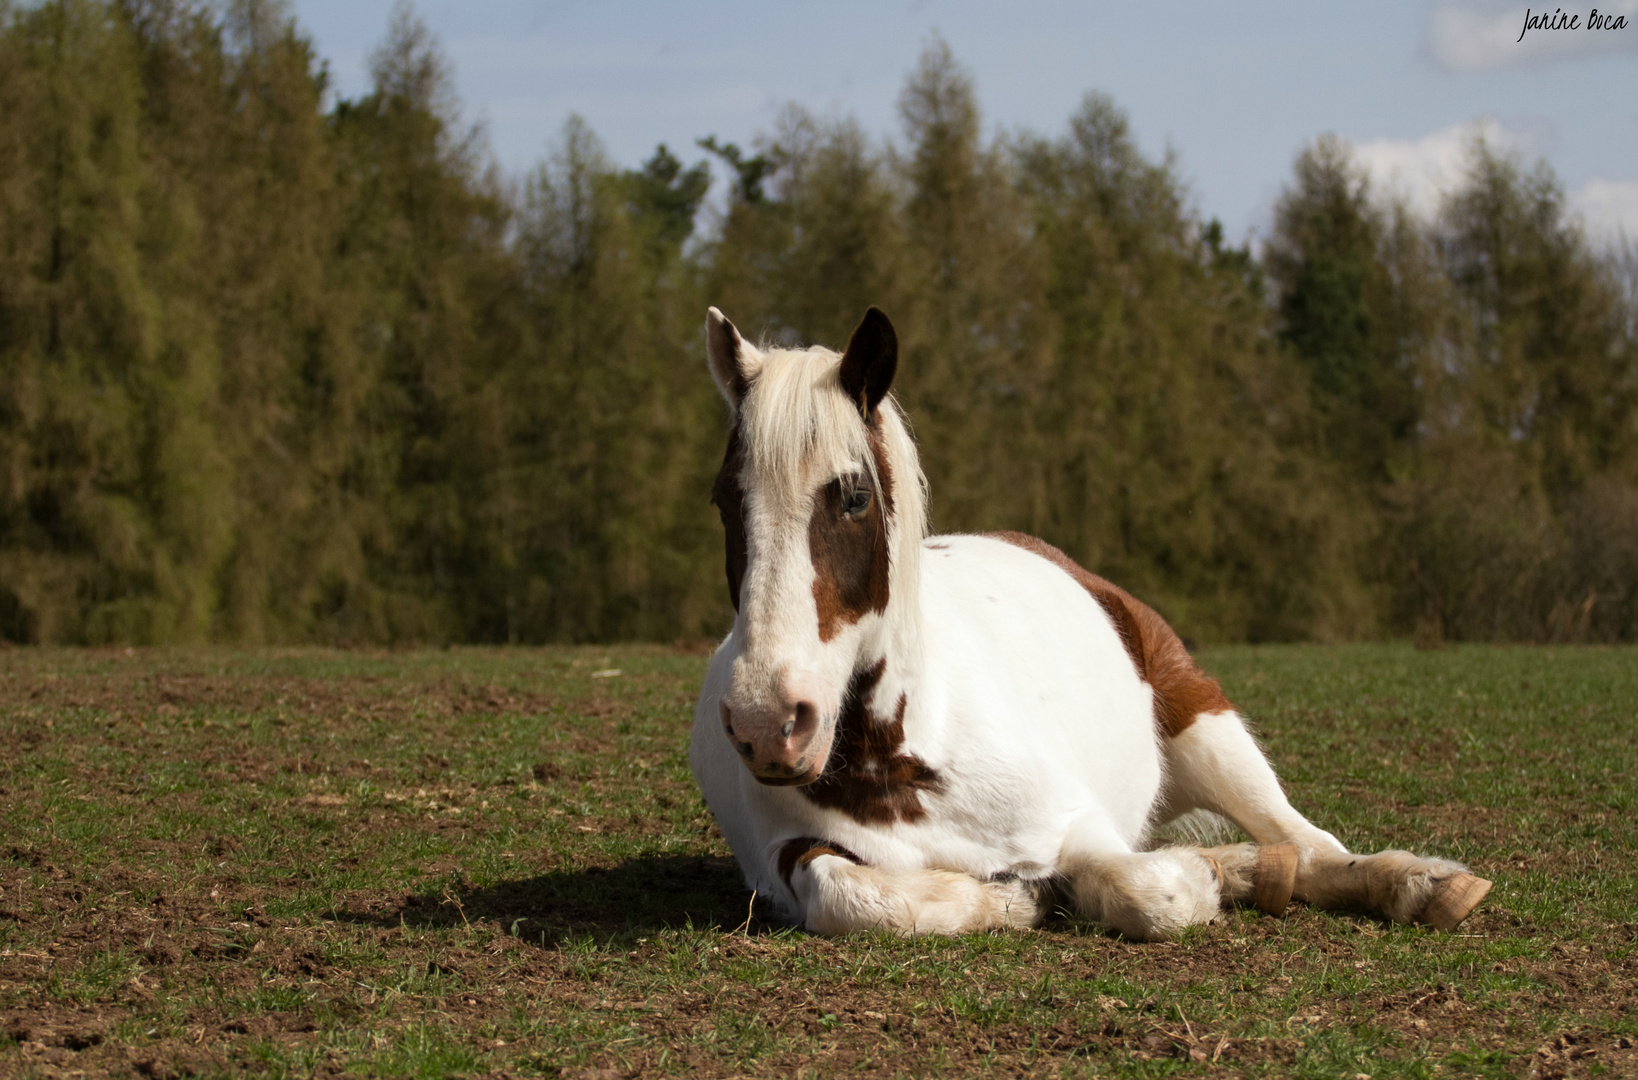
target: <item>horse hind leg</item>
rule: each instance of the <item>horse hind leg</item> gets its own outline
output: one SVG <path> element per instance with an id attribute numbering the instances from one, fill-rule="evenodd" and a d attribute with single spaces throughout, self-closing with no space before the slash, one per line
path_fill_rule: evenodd
<path id="1" fill-rule="evenodd" d="M 1198 809 L 1167 823 L 1162 837 L 1153 837 L 1144 850 L 1184 847 L 1196 849 L 1216 866 L 1219 874 L 1221 898 L 1225 903 L 1252 906 L 1269 914 L 1282 915 L 1292 899 L 1300 856 L 1295 844 L 1258 845 L 1254 843 L 1212 844 L 1212 840 L 1221 840 L 1233 825 L 1220 815 Z"/>
<path id="2" fill-rule="evenodd" d="M 1286 843 L 1274 845 L 1239 844 L 1202 851 L 1223 870 L 1222 898 L 1226 901 L 1252 906 L 1268 914 L 1281 915 L 1293 898 L 1329 909 L 1360 909 L 1380 913 L 1400 923 L 1424 922 L 1446 931 L 1453 929 L 1480 903 L 1492 884 L 1469 873 L 1458 863 L 1391 850 L 1367 856 L 1315 852 L 1303 868 L 1296 844 Z"/>
<path id="3" fill-rule="evenodd" d="M 1299 856 L 1299 871 L 1319 853 L 1346 854 L 1346 848 L 1333 835 L 1316 827 L 1291 806 L 1271 766 L 1237 714 L 1231 710 L 1200 715 L 1175 735 L 1162 736 L 1167 778 L 1165 798 L 1167 815 L 1179 815 L 1199 808 L 1228 818 L 1260 845 L 1294 844 Z"/>
<path id="4" fill-rule="evenodd" d="M 1327 854 L 1315 860 L 1299 880 L 1298 897 L 1321 908 L 1360 909 L 1380 913 L 1399 923 L 1426 923 L 1446 932 L 1458 926 L 1488 894 L 1493 883 L 1469 873 L 1463 865 L 1448 860 L 1420 857 L 1403 850 L 1386 850 L 1370 856 L 1338 856 Z"/>
<path id="5" fill-rule="evenodd" d="M 1296 868 L 1291 897 L 1320 907 L 1365 909 L 1401 922 L 1426 922 L 1445 930 L 1454 928 L 1480 903 L 1491 883 L 1468 873 L 1460 864 L 1391 850 L 1370 856 L 1352 855 L 1333 835 L 1320 829 L 1292 808 L 1270 765 L 1235 711 L 1200 714 L 1184 729 L 1164 739 L 1168 773 L 1167 810 L 1174 814 L 1202 808 L 1228 817 L 1266 850 L 1288 844 L 1295 850 Z"/>
<path id="6" fill-rule="evenodd" d="M 1200 853 L 1217 865 L 1221 876 L 1221 898 L 1224 902 L 1250 906 L 1271 915 L 1282 915 L 1293 898 L 1300 859 L 1297 847 L 1292 844 L 1262 845 L 1244 843 L 1204 849 Z"/>

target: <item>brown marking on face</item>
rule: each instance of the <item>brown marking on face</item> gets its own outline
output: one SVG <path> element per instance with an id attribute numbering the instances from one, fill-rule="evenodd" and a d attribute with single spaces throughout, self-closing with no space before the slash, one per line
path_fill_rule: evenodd
<path id="1" fill-rule="evenodd" d="M 838 721 L 834 747 L 825 770 L 816 781 L 798 790 L 818 806 L 841 811 L 862 824 L 888 825 L 898 821 L 915 822 L 927 814 L 919 796 L 922 791 L 940 792 L 943 788 L 941 776 L 918 757 L 900 752 L 904 741 L 903 722 L 907 701 L 901 693 L 891 718 L 876 717 L 865 704 L 885 672 L 886 660 L 879 660 L 870 670 L 854 674 Z"/>
<path id="2" fill-rule="evenodd" d="M 777 871 L 786 888 L 791 890 L 791 876 L 797 866 L 805 866 L 818 857 L 826 854 L 839 856 L 861 866 L 864 862 L 850 851 L 838 844 L 809 837 L 800 837 L 788 841 L 781 846 L 777 859 Z"/>
<path id="3" fill-rule="evenodd" d="M 1153 688 L 1156 725 L 1170 738 L 1186 730 L 1199 715 L 1233 708 L 1216 681 L 1198 667 L 1175 632 L 1157 612 L 1111 582 L 1080 567 L 1062 551 L 1038 538 L 1015 532 L 998 532 L 989 535 L 1045 558 L 1069 574 L 1092 595 L 1110 617 L 1140 678 Z"/>
<path id="4" fill-rule="evenodd" d="M 735 611 L 739 610 L 741 586 L 747 565 L 747 543 L 743 512 L 744 491 L 741 482 L 744 454 L 739 426 L 737 422 L 730 434 L 724 460 L 713 486 L 711 502 L 717 506 L 725 530 L 726 552 L 726 571 L 731 600 Z"/>
<path id="5" fill-rule="evenodd" d="M 944 543 L 929 543 L 925 546 L 931 550 L 949 550 L 949 545 Z"/>
<path id="6" fill-rule="evenodd" d="M 837 478 L 822 486 L 816 495 L 809 527 L 810 555 L 816 572 L 812 589 L 818 616 L 820 641 L 830 642 L 843 626 L 857 623 L 867 612 L 884 612 L 890 595 L 887 521 L 893 512 L 892 477 L 880 436 L 880 412 L 873 414 L 867 425 L 867 437 L 880 485 L 880 492 L 870 490 L 867 476 L 854 479 Z M 848 500 L 857 490 L 869 493 L 869 505 L 856 515 L 845 512 Z"/>

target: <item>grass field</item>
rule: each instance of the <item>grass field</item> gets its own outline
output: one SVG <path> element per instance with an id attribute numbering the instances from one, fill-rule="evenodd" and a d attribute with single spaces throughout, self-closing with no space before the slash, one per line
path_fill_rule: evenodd
<path id="1" fill-rule="evenodd" d="M 1460 859 L 1497 883 L 1486 904 L 1454 935 L 1296 907 L 1282 920 L 1236 910 L 1170 944 L 1131 944 L 1064 917 L 1039 930 L 944 940 L 816 939 L 780 926 L 747 896 L 687 771 L 687 732 L 704 656 L 656 648 L 378 652 L 272 651 L 0 651 L 0 1075 L 568 1075 L 1013 1075 L 1395 1077 L 1638 1075 L 1637 650 L 1365 647 L 1218 648 L 1201 659 L 1258 724 L 1298 806 L 1359 851 L 1395 845 Z"/>

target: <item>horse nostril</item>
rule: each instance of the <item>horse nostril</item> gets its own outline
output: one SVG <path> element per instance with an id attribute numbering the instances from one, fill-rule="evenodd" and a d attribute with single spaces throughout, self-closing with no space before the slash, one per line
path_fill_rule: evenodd
<path id="1" fill-rule="evenodd" d="M 749 742 L 738 742 L 737 749 L 741 756 L 749 760 L 754 756 L 754 746 Z"/>
<path id="2" fill-rule="evenodd" d="M 809 702 L 798 702 L 796 710 L 796 716 L 794 721 L 788 721 L 786 725 L 786 737 L 794 733 L 805 739 L 811 737 L 817 730 L 819 726 L 819 712 L 816 706 Z"/>
<path id="3" fill-rule="evenodd" d="M 781 735 L 786 738 L 790 737 L 795 727 L 795 720 L 787 720 L 781 728 Z"/>

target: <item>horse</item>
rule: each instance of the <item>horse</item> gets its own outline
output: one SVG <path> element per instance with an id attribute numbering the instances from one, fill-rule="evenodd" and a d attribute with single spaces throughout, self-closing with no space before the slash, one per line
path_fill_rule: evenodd
<path id="1" fill-rule="evenodd" d="M 1295 810 L 1238 711 L 1156 611 L 1041 540 L 1018 533 L 926 537 L 926 483 L 905 418 L 890 391 L 898 363 L 898 336 L 885 313 L 870 307 L 844 349 L 755 347 L 713 306 L 705 322 L 709 370 L 731 413 L 731 434 L 711 495 L 725 529 L 726 577 L 736 619 L 708 666 L 690 738 L 693 774 L 754 895 L 773 899 L 789 921 L 815 933 L 955 934 L 1038 924 L 1059 904 L 1132 940 L 1166 939 L 1236 903 L 1279 915 L 1293 899 L 1452 930 L 1479 904 L 1492 885 L 1457 863 L 1396 850 L 1358 856 Z M 1228 819 L 1251 841 L 1213 846 L 1155 843 L 1158 827 L 1201 810 Z"/>

